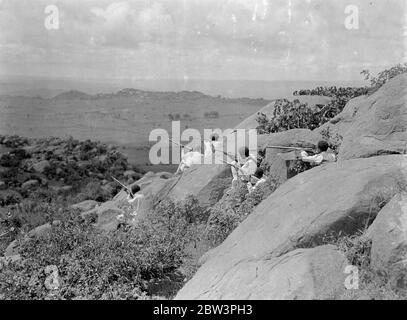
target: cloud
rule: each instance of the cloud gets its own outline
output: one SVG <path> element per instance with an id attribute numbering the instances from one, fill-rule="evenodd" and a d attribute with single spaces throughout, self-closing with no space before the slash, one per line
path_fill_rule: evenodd
<path id="1" fill-rule="evenodd" d="M 115 1 L 107 0 L 61 0 L 54 2 L 60 10 L 61 28 L 53 33 L 44 29 L 44 7 L 49 4 L 49 0 L 1 0 L 0 5 L 0 67 L 10 72 L 33 69 L 33 64 L 42 65 L 46 70 L 51 63 L 53 72 L 65 72 L 70 69 L 79 71 L 86 67 L 95 77 L 107 74 L 116 77 L 132 77 L 135 73 L 140 77 L 183 77 L 187 72 L 190 77 L 221 78 L 251 78 L 255 79 L 284 78 L 328 77 L 332 78 L 357 77 L 361 67 L 368 65 L 386 66 L 394 64 L 405 58 L 405 3 L 395 0 L 352 0 L 353 4 L 359 7 L 359 30 L 347 30 L 344 25 L 346 0 L 306 0 L 132 0 Z"/>

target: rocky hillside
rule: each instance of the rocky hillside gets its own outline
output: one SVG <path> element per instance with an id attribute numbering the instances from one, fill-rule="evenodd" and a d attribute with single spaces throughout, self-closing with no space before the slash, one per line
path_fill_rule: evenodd
<path id="1" fill-rule="evenodd" d="M 181 175 L 173 175 L 166 172 L 148 173 L 141 177 L 112 146 L 68 139 L 29 140 L 3 136 L 1 147 L 3 191 L 14 190 L 23 196 L 25 190 L 41 185 L 60 188 L 83 184 L 86 178 L 105 179 L 101 185 L 111 185 L 106 176 L 113 174 L 129 184 L 139 184 L 144 198 L 137 204 L 128 204 L 124 190 L 106 199 L 81 198 L 75 205 L 63 208 L 60 217 L 9 240 L 1 262 L 4 270 L 0 274 L 0 297 L 31 298 L 34 291 L 37 298 L 73 299 L 137 299 L 154 296 L 158 291 L 168 298 L 185 299 L 382 299 L 406 297 L 407 208 L 407 73 L 391 79 L 379 88 L 349 101 L 339 114 L 314 130 L 300 128 L 260 135 L 258 141 L 259 154 L 269 177 L 266 188 L 248 195 L 246 186 L 231 190 L 231 174 L 229 165 L 194 165 Z M 338 161 L 309 169 L 292 167 L 279 150 L 267 148 L 272 145 L 314 147 L 320 139 L 328 140 L 338 154 Z M 54 289 L 45 286 L 49 267 L 60 271 L 58 288 Z M 303 96 L 302 100 L 317 105 L 330 102 L 329 98 Z M 236 127 L 254 129 L 257 112 Z M 272 114 L 276 104 L 270 103 L 261 112 Z M 32 280 L 32 269 L 37 277 Z M 355 278 L 355 267 L 359 278 Z"/>
<path id="2" fill-rule="evenodd" d="M 347 236 L 370 237 L 372 242 L 371 259 L 373 269 L 386 270 L 396 288 L 403 290 L 407 288 L 407 284 L 400 269 L 406 271 L 407 230 L 404 222 L 407 218 L 405 195 L 407 188 L 407 157 L 406 153 L 407 135 L 407 75 L 403 74 L 392 79 L 376 92 L 368 96 L 362 96 L 350 101 L 341 114 L 322 127 L 307 135 L 319 135 L 328 129 L 331 134 L 337 133 L 344 138 L 339 150 L 339 162 L 311 169 L 288 180 L 258 206 L 250 216 L 218 247 L 210 251 L 201 259 L 202 265 L 194 276 L 177 295 L 176 299 L 303 299 L 336 298 L 344 294 L 346 273 L 345 267 L 354 263 L 334 245 L 327 245 L 329 236 L 336 239 Z M 304 145 L 304 134 L 293 140 L 294 135 L 289 131 L 270 135 L 265 140 L 273 143 L 278 135 L 286 135 L 292 137 L 286 141 L 287 145 Z M 287 170 L 281 166 L 271 166 L 271 171 Z M 280 143 L 285 139 L 278 138 Z"/>
<path id="3" fill-rule="evenodd" d="M 141 174 L 137 173 L 138 169 L 127 162 L 127 158 L 113 146 L 91 141 L 79 141 L 71 138 L 67 139 L 60 138 L 30 139 L 17 136 L 0 136 L 0 205 L 5 206 L 17 203 L 37 189 L 51 190 L 57 193 L 63 193 L 80 192 L 81 188 L 91 181 L 100 183 L 101 191 L 100 200 L 106 199 L 114 195 L 118 186 L 111 179 L 111 175 L 127 183 L 131 183 L 140 178 Z"/>

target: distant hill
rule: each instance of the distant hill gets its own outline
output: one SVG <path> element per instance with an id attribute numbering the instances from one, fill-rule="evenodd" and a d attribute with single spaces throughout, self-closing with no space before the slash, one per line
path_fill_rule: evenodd
<path id="1" fill-rule="evenodd" d="M 62 99 L 66 100 L 77 99 L 87 99 L 91 97 L 91 96 L 83 92 L 75 90 L 71 90 L 71 91 L 64 92 L 54 97 L 56 98 L 53 99 Z"/>
<path id="2" fill-rule="evenodd" d="M 147 146 L 150 132 L 155 128 L 162 128 L 171 133 L 171 120 L 181 120 L 181 130 L 188 128 L 195 128 L 201 130 L 205 128 L 232 128 L 246 118 L 269 103 L 269 100 L 260 99 L 212 97 L 197 91 L 163 92 L 153 92 L 127 88 L 113 93 L 88 94 L 81 91 L 73 90 L 61 93 L 51 98 L 16 96 L 0 96 L 0 134 L 15 134 L 28 137 L 69 136 L 82 140 L 89 139 L 135 147 Z"/>

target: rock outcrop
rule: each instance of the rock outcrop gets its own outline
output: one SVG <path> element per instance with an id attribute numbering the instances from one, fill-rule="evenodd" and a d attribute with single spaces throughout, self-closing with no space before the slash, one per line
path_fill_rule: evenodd
<path id="1" fill-rule="evenodd" d="M 407 106 L 406 102 L 407 92 L 407 74 L 402 74 L 390 80 L 374 93 L 368 96 L 361 96 L 349 101 L 341 113 L 324 125 L 314 131 L 320 133 L 328 131 L 331 136 L 339 135 L 343 137 L 343 141 L 339 150 L 338 160 L 341 161 L 354 158 L 368 157 L 386 154 L 405 154 L 407 150 Z"/>
<path id="2" fill-rule="evenodd" d="M 326 299 L 333 298 L 338 295 L 344 290 L 345 268 L 348 264 L 346 258 L 333 246 L 327 245 L 309 249 L 297 249 L 279 257 L 259 260 L 255 259 L 244 260 L 232 266 L 222 277 L 223 286 L 219 288 L 216 284 L 210 290 L 200 291 L 199 294 L 190 292 L 188 286 L 179 292 L 176 299 L 204 299 L 245 300 L 249 299 L 264 300 L 283 300 Z"/>
<path id="3" fill-rule="evenodd" d="M 265 157 L 263 160 L 262 165 L 269 169 L 269 174 L 273 176 L 282 182 L 286 181 L 290 176 L 288 168 L 290 163 L 284 158 L 284 154 L 287 154 L 287 150 L 267 147 L 272 146 L 301 147 L 304 148 L 315 148 L 318 142 L 322 137 L 317 133 L 307 129 L 293 129 L 291 130 L 271 134 L 259 136 L 258 145 L 260 149 L 265 149 Z"/>
<path id="4" fill-rule="evenodd" d="M 194 276 L 178 294 L 178 298 L 196 299 L 202 297 L 208 298 L 217 297 L 239 298 L 243 292 L 249 295 L 251 288 L 250 284 L 252 275 L 238 270 L 244 270 L 249 263 L 255 269 L 264 265 L 265 261 L 278 258 L 298 248 L 318 246 L 325 235 L 331 233 L 351 234 L 367 223 L 380 211 L 383 201 L 387 202 L 399 191 L 407 176 L 407 156 L 391 155 L 362 159 L 356 159 L 329 164 L 311 169 L 287 181 L 257 207 L 253 213 L 218 247 L 208 253 L 203 264 Z M 229 292 L 232 284 L 236 290 Z M 269 295 L 266 289 L 263 295 Z"/>
<path id="5" fill-rule="evenodd" d="M 372 239 L 371 260 L 371 265 L 377 269 L 389 269 L 396 265 L 407 268 L 407 194 L 397 194 L 379 213 L 377 217 L 367 232 L 368 237 Z"/>
<path id="6" fill-rule="evenodd" d="M 189 168 L 181 175 L 173 178 L 174 185 L 169 184 L 169 190 L 163 190 L 163 194 L 159 196 L 162 197 L 165 193 L 172 199 L 178 201 L 184 200 L 189 194 L 197 197 L 200 202 L 205 205 L 214 205 L 223 195 L 225 188 L 230 186 L 231 176 L 230 166 L 222 164 L 216 165 L 194 165 Z"/>

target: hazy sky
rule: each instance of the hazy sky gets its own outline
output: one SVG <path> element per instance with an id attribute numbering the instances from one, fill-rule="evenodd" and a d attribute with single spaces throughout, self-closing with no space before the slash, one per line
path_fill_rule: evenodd
<path id="1" fill-rule="evenodd" d="M 132 1 L 88 0 L 0 0 L 0 75 L 26 75 L 102 79 L 245 79 L 268 80 L 361 80 L 359 72 L 366 68 L 376 71 L 406 60 L 406 0 L 400 0 L 290 0 L 136 0 Z M 55 4 L 59 10 L 59 30 L 47 30 L 44 25 L 46 5 Z M 359 10 L 359 30 L 346 30 L 344 23 L 346 16 L 345 9 L 347 5 L 356 5 Z"/>

